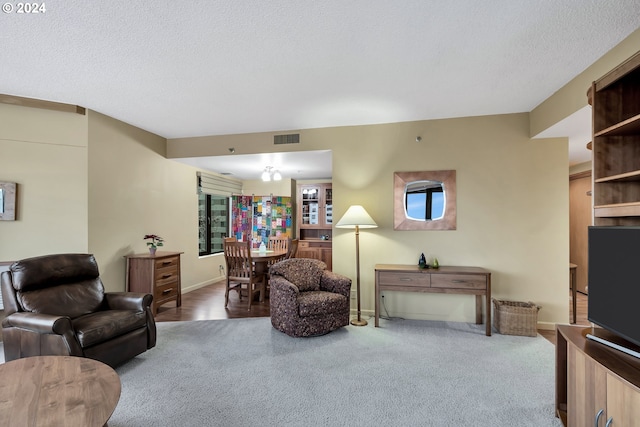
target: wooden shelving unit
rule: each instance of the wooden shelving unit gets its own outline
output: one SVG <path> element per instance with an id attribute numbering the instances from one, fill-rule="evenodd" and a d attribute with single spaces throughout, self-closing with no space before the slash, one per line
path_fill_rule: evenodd
<path id="1" fill-rule="evenodd" d="M 296 257 L 319 259 L 326 263 L 328 269 L 332 270 L 332 246 L 331 242 L 333 217 L 332 216 L 332 183 L 321 183 L 317 184 L 299 184 L 297 188 L 297 207 L 296 236 L 300 240 Z"/>
<path id="2" fill-rule="evenodd" d="M 590 92 L 593 110 L 593 166 L 594 188 L 594 225 L 640 225 L 640 51 L 628 60 L 592 84 Z"/>

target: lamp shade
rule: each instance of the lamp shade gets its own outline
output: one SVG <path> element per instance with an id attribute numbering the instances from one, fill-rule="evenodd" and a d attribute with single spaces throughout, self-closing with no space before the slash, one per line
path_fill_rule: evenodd
<path id="1" fill-rule="evenodd" d="M 336 225 L 337 228 L 356 228 L 357 225 L 360 228 L 376 228 L 378 227 L 376 223 L 362 206 L 358 205 L 353 205 L 349 207 L 349 208 Z"/>

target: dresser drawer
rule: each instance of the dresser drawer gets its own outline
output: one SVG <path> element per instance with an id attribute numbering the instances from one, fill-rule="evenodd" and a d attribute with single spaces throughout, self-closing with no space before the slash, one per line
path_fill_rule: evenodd
<path id="1" fill-rule="evenodd" d="M 171 266 L 169 267 L 160 269 L 156 271 L 155 280 L 155 286 L 160 287 L 168 284 L 178 282 L 178 266 Z"/>
<path id="2" fill-rule="evenodd" d="M 423 274 L 419 272 L 394 272 L 385 271 L 379 272 L 378 281 L 379 285 L 384 286 L 391 286 L 404 287 L 408 286 L 425 287 L 429 287 L 431 283 L 430 274 Z"/>
<path id="3" fill-rule="evenodd" d="M 158 302 L 162 301 L 166 299 L 173 298 L 177 297 L 179 290 L 177 285 L 177 281 L 173 283 L 167 284 L 162 286 L 158 286 L 155 290 L 154 295 L 154 302 Z"/>
<path id="4" fill-rule="evenodd" d="M 167 257 L 155 260 L 155 269 L 157 270 L 161 270 L 165 268 L 172 267 L 177 267 L 179 264 L 179 256 L 173 256 L 171 257 Z"/>
<path id="5" fill-rule="evenodd" d="M 431 287 L 435 288 L 476 289 L 487 289 L 487 280 L 484 275 L 464 274 L 431 274 Z"/>

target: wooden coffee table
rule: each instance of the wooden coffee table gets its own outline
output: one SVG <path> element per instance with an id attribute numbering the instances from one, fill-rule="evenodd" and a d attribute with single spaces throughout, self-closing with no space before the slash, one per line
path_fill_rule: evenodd
<path id="1" fill-rule="evenodd" d="M 121 394 L 121 382 L 116 372 L 106 364 L 92 359 L 68 356 L 35 356 L 11 361 L 0 365 L 0 426 L 105 426 L 116 407 Z"/>

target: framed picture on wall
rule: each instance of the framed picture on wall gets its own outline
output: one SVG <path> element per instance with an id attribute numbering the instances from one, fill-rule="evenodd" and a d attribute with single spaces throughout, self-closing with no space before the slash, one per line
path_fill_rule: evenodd
<path id="1" fill-rule="evenodd" d="M 0 220 L 16 220 L 16 196 L 17 184 L 10 182 L 4 182 L 0 181 Z"/>

